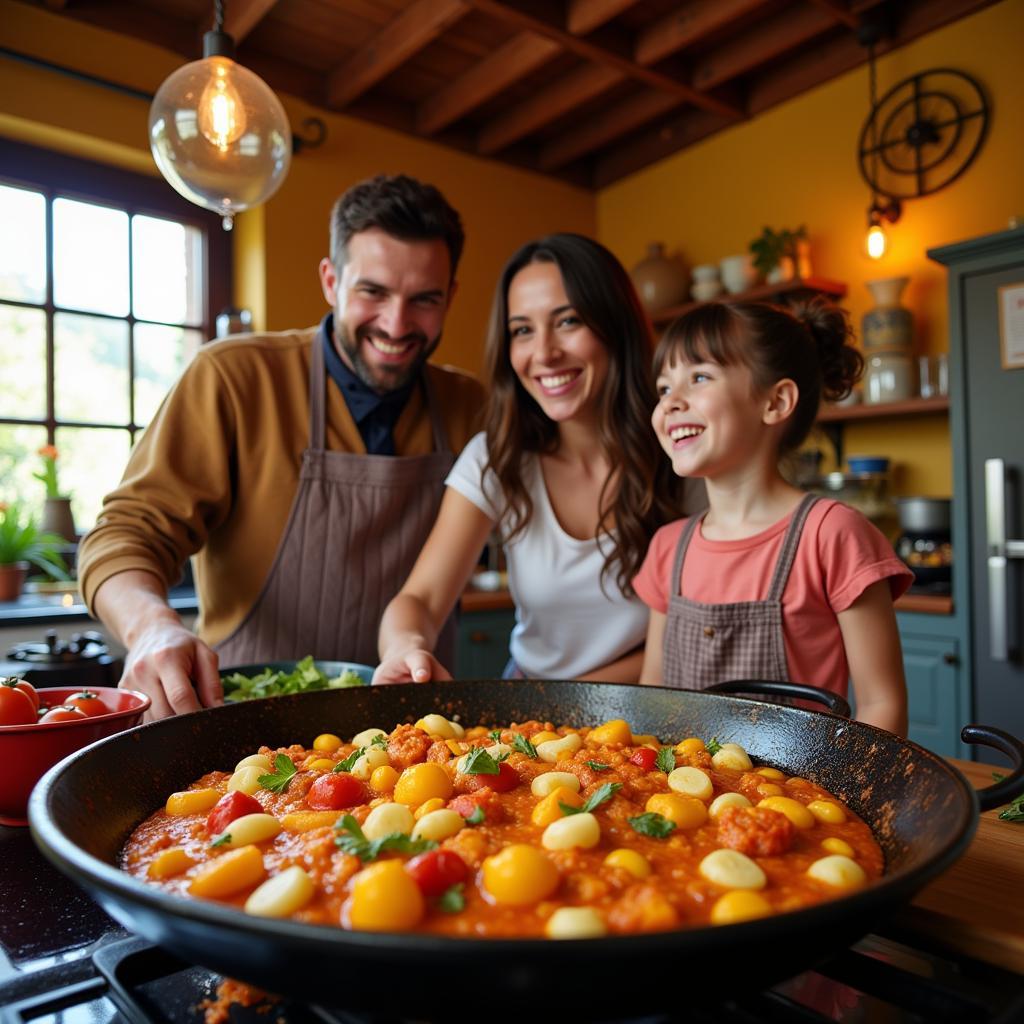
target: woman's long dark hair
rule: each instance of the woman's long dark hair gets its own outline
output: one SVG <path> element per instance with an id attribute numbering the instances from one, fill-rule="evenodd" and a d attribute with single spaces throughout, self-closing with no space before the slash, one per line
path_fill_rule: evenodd
<path id="1" fill-rule="evenodd" d="M 600 403 L 598 442 L 612 470 L 602 488 L 599 501 L 598 543 L 606 555 L 601 577 L 612 576 L 623 595 L 632 596 L 632 579 L 638 572 L 655 529 L 681 514 L 681 481 L 672 474 L 650 423 L 656 397 L 651 371 L 652 331 L 628 274 L 610 251 L 590 238 L 562 232 L 526 244 L 511 257 L 500 276 L 492 306 L 485 360 L 491 392 L 486 419 L 488 467 L 495 472 L 509 507 L 502 540 L 511 540 L 527 526 L 534 509 L 522 475 L 526 453 L 550 454 L 558 447 L 559 429 L 524 388 L 512 368 L 509 354 L 508 293 L 511 281 L 520 270 L 535 262 L 553 263 L 559 269 L 568 299 L 576 312 L 609 352 L 609 369 Z"/>

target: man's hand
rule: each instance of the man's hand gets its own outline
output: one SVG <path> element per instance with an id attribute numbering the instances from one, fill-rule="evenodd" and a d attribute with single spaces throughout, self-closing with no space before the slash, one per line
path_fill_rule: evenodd
<path id="1" fill-rule="evenodd" d="M 224 703 L 216 653 L 179 622 L 164 620 L 152 624 L 139 633 L 126 658 L 125 672 L 118 687 L 138 690 L 151 697 L 152 703 L 144 721 L 151 721 Z"/>
<path id="2" fill-rule="evenodd" d="M 370 685 L 382 685 L 406 682 L 426 682 L 432 680 L 451 680 L 451 675 L 437 659 L 427 650 L 420 649 L 411 651 L 406 654 L 385 659 L 376 668 Z"/>

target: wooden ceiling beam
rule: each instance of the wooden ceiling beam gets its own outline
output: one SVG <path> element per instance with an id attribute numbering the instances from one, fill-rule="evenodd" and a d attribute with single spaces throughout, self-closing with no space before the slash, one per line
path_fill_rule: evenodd
<path id="1" fill-rule="evenodd" d="M 341 109 L 366 92 L 439 36 L 452 24 L 463 16 L 470 7 L 466 0 L 418 0 L 386 25 L 350 59 L 329 73 L 326 90 L 328 105 L 334 109 Z"/>
<path id="2" fill-rule="evenodd" d="M 652 24 L 638 36 L 635 46 L 635 60 L 642 65 L 650 65 L 693 44 L 734 19 L 742 17 L 764 6 L 767 0 L 698 0 L 686 4 Z"/>
<path id="3" fill-rule="evenodd" d="M 859 19 L 846 5 L 842 0 L 808 0 L 808 1 L 832 16 L 834 20 L 843 24 L 848 28 L 855 29 L 859 26 Z"/>
<path id="4" fill-rule="evenodd" d="M 615 69 L 593 64 L 587 64 L 545 87 L 542 91 L 493 121 L 481 131 L 478 140 L 478 152 L 487 155 L 495 153 L 528 134 L 570 112 L 581 104 L 590 100 L 624 79 L 623 75 Z"/>
<path id="5" fill-rule="evenodd" d="M 702 57 L 693 67 L 692 80 L 698 88 L 711 88 L 735 78 L 784 54 L 791 49 L 804 43 L 835 27 L 835 22 L 830 15 L 816 8 L 807 8 L 795 13 L 785 12 L 768 21 L 762 23 L 744 35 L 719 47 Z"/>
<path id="6" fill-rule="evenodd" d="M 522 32 L 421 103 L 418 108 L 416 121 L 418 133 L 429 135 L 436 133 L 551 59 L 561 51 L 559 45 L 550 39 L 531 32 Z"/>
<path id="7" fill-rule="evenodd" d="M 637 0 L 569 0 L 567 7 L 566 26 L 569 32 L 575 35 L 584 35 L 596 29 L 624 11 L 636 5 Z"/>
<path id="8" fill-rule="evenodd" d="M 652 88 L 678 97 L 701 108 L 738 119 L 744 116 L 742 111 L 712 95 L 706 94 L 675 78 L 641 66 L 632 59 L 569 33 L 553 22 L 502 0 L 466 0 L 473 8 L 524 31 L 533 31 L 556 41 L 567 51 L 583 59 L 616 71 L 622 76 L 632 78 Z"/>
<path id="9" fill-rule="evenodd" d="M 233 0 L 226 6 L 224 30 L 238 43 L 242 41 L 256 27 L 278 2 L 278 0 Z"/>
<path id="10" fill-rule="evenodd" d="M 556 139 L 542 148 L 539 157 L 539 165 L 542 170 L 550 171 L 563 166 L 606 145 L 677 107 L 683 102 L 676 97 L 648 90 L 644 91 L 615 104 L 598 116 L 592 118 L 580 127 Z"/>

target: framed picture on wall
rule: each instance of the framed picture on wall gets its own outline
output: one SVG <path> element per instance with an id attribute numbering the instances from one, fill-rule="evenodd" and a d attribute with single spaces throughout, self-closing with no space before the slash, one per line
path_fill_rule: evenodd
<path id="1" fill-rule="evenodd" d="M 1024 369 L 1024 282 L 1003 286 L 998 289 L 1001 359 L 1003 369 Z"/>

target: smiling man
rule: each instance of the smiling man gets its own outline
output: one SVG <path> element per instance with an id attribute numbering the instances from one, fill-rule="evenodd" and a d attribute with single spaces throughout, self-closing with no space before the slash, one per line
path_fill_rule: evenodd
<path id="1" fill-rule="evenodd" d="M 227 339 L 204 347 L 174 387 L 133 453 L 120 486 L 106 498 L 99 522 L 83 541 L 79 553 L 79 586 L 91 610 L 128 649 L 122 686 L 143 690 L 153 698 L 152 718 L 220 703 L 218 667 L 303 657 L 376 663 L 376 630 L 383 609 L 404 581 L 435 519 L 448 469 L 474 430 L 485 396 L 479 383 L 459 371 L 430 364 L 456 287 L 455 275 L 464 240 L 459 216 L 437 189 L 404 176 L 379 176 L 352 187 L 337 202 L 332 213 L 330 254 L 318 267 L 323 294 L 331 310 L 317 328 Z M 201 615 L 194 635 L 168 605 L 166 595 L 189 555 L 193 557 Z"/>

